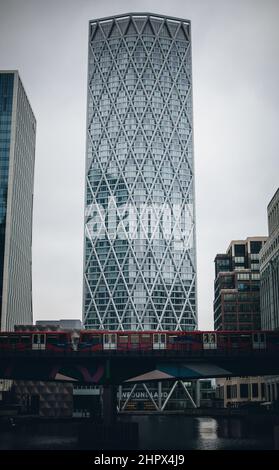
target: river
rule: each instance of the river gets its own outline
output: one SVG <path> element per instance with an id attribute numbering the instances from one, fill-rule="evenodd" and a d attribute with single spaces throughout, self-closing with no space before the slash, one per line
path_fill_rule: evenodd
<path id="1" fill-rule="evenodd" d="M 137 422 L 139 426 L 139 449 L 144 450 L 221 450 L 265 450 L 274 448 L 272 430 L 261 426 L 259 430 L 255 425 L 252 429 L 239 418 L 195 418 L 183 416 L 159 416 L 146 415 L 144 416 L 122 416 L 120 420 Z M 0 431 L 0 450 L 26 449 L 31 450 L 62 450 L 79 449 L 78 438 L 78 427 L 83 425 L 71 422 L 65 423 L 53 422 L 45 423 L 31 423 L 22 425 L 17 429 Z"/>

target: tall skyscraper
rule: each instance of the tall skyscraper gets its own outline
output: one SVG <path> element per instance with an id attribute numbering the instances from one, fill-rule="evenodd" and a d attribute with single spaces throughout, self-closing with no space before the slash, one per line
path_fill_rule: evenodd
<path id="1" fill-rule="evenodd" d="M 136 13 L 90 21 L 89 32 L 86 183 L 84 278 L 84 300 L 83 321 L 87 328 L 144 330 L 153 329 L 194 330 L 197 325 L 196 296 L 196 259 L 195 234 L 192 92 L 191 40 L 190 21 L 143 13 Z"/>
<path id="2" fill-rule="evenodd" d="M 215 330 L 258 330 L 261 328 L 260 303 L 260 273 L 259 254 L 267 238 L 265 237 L 250 237 L 245 240 L 232 241 L 228 249 L 226 254 L 218 254 L 215 259 L 215 286 L 214 309 L 214 326 Z"/>
<path id="3" fill-rule="evenodd" d="M 0 71 L 0 294 L 0 317 L 2 330 L 12 330 L 15 324 L 32 323 L 32 283 L 31 260 L 32 222 L 33 188 L 35 148 L 36 121 L 17 71 Z"/>

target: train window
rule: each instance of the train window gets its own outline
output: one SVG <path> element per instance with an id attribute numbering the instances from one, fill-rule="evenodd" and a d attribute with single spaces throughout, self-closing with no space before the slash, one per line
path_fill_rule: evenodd
<path id="1" fill-rule="evenodd" d="M 90 343 L 94 345 L 97 344 L 99 344 L 101 341 L 101 335 L 86 334 L 82 334 L 82 342 Z"/>
<path id="2" fill-rule="evenodd" d="M 47 338 L 47 342 L 50 344 L 56 344 L 57 342 L 58 336 L 56 335 L 48 335 Z"/>
<path id="3" fill-rule="evenodd" d="M 169 343 L 173 344 L 174 343 L 176 342 L 178 337 L 176 336 L 171 335 L 173 336 L 168 336 Z"/>
<path id="4" fill-rule="evenodd" d="M 237 349 L 239 346 L 239 337 L 236 335 L 231 334 L 230 337 L 231 347 L 235 349 Z"/>
<path id="5" fill-rule="evenodd" d="M 253 349 L 265 349 L 266 347 L 266 335 L 263 333 L 254 333 L 253 336 Z"/>
<path id="6" fill-rule="evenodd" d="M 108 334 L 104 334 L 103 339 L 104 342 L 103 343 L 104 349 L 116 349 L 117 345 L 116 344 L 116 334 L 114 333 L 110 333 Z"/>
<path id="7" fill-rule="evenodd" d="M 203 336 L 204 343 L 209 343 L 207 344 L 214 343 L 216 342 L 216 334 L 212 333 L 205 333 Z"/>
<path id="8" fill-rule="evenodd" d="M 19 342 L 19 337 L 17 336 L 11 336 L 10 338 L 10 342 L 11 344 L 15 344 Z"/>
<path id="9" fill-rule="evenodd" d="M 30 336 L 21 336 L 21 342 L 24 343 L 29 343 L 31 338 Z"/>
<path id="10" fill-rule="evenodd" d="M 92 335 L 92 341 L 93 345 L 98 344 L 102 343 L 101 342 L 101 335 Z"/>
<path id="11" fill-rule="evenodd" d="M 39 334 L 33 334 L 32 337 L 32 342 L 33 344 L 32 349 L 45 349 L 46 338 L 46 334 L 41 334 L 37 333 Z"/>
<path id="12" fill-rule="evenodd" d="M 62 344 L 67 343 L 67 336 L 65 335 L 59 335 L 59 343 L 64 343 Z M 41 342 L 42 344 L 42 339 Z M 42 334 L 41 336 L 43 336 Z"/>
<path id="13" fill-rule="evenodd" d="M 166 345 L 166 335 L 165 333 L 161 333 L 157 334 L 157 333 L 153 335 L 153 349 L 165 349 Z"/>
<path id="14" fill-rule="evenodd" d="M 149 343 L 151 340 L 151 335 L 149 334 L 142 334 L 141 337 L 141 342 L 144 343 Z"/>
<path id="15" fill-rule="evenodd" d="M 206 349 L 216 349 L 217 347 L 217 340 L 216 333 L 204 333 L 203 336 L 203 348 Z"/>
<path id="16" fill-rule="evenodd" d="M 184 335 L 175 336 L 171 337 L 173 338 L 172 342 L 178 343 L 177 342 L 181 343 L 185 343 L 192 342 L 192 336 L 188 334 L 186 335 L 182 334 Z"/>
<path id="17" fill-rule="evenodd" d="M 130 338 L 131 343 L 139 343 L 139 335 L 132 334 Z"/>
<path id="18" fill-rule="evenodd" d="M 116 335 L 115 334 L 111 334 L 111 343 L 116 343 Z"/>
<path id="19" fill-rule="evenodd" d="M 228 337 L 224 335 L 219 335 L 220 342 L 227 343 L 228 341 Z"/>
<path id="20" fill-rule="evenodd" d="M 45 336 L 46 335 L 42 334 L 40 336 L 40 344 L 44 344 L 45 342 Z"/>
<path id="21" fill-rule="evenodd" d="M 8 336 L 0 336 L 0 343 L 7 343 L 8 341 Z"/>
<path id="22" fill-rule="evenodd" d="M 128 335 L 120 335 L 118 337 L 119 339 L 119 343 L 123 344 L 124 343 L 128 343 Z"/>

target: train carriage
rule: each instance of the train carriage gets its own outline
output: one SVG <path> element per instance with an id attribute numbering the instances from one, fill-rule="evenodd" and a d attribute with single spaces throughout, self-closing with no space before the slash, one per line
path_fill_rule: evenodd
<path id="1" fill-rule="evenodd" d="M 68 332 L 54 332 L 38 331 L 36 332 L 0 332 L 0 351 L 40 351 L 59 352 L 64 353 L 72 350 L 72 345 L 71 334 Z"/>
<path id="2" fill-rule="evenodd" d="M 20 334 L 11 332 L 1 332 L 0 335 L 0 351 L 11 351 L 9 350 L 18 351 L 26 351 L 31 350 L 32 346 L 32 334 L 28 332 L 29 333 L 25 332 Z"/>
<path id="3" fill-rule="evenodd" d="M 66 353 L 72 351 L 83 353 L 95 353 L 104 351 L 111 352 L 116 351 L 124 353 L 131 351 L 180 351 L 196 353 L 200 351 L 222 352 L 226 354 L 253 351 L 267 351 L 274 352 L 279 350 L 279 331 L 190 331 L 186 332 L 176 331 L 112 331 L 90 330 L 82 330 L 78 331 L 35 331 L 13 332 L 0 332 L 0 351 L 43 351 L 57 353 Z"/>

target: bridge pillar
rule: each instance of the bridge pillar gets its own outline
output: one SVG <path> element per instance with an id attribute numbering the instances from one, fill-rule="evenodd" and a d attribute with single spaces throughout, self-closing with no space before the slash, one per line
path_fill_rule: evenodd
<path id="1" fill-rule="evenodd" d="M 162 410 L 162 383 L 160 380 L 158 383 L 158 407 L 161 412 Z"/>
<path id="2" fill-rule="evenodd" d="M 195 397 L 196 407 L 199 408 L 200 406 L 200 382 L 201 381 L 197 380 L 195 382 Z"/>
<path id="3" fill-rule="evenodd" d="M 102 406 L 102 414 L 103 422 L 105 425 L 109 425 L 114 423 L 116 419 L 117 405 L 117 387 L 113 385 L 109 384 L 105 384 L 102 388 L 101 398 Z"/>

